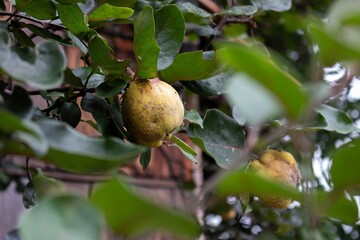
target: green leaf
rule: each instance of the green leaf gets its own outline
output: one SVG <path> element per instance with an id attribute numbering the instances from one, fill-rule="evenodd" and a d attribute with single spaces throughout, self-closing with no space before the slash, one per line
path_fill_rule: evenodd
<path id="1" fill-rule="evenodd" d="M 301 114 L 307 102 L 306 96 L 302 90 L 298 81 L 290 74 L 284 71 L 273 62 L 256 49 L 250 48 L 244 46 L 232 44 L 224 44 L 225 47 L 221 56 L 223 60 L 236 70 L 240 72 L 245 73 L 255 80 L 277 97 L 277 98 L 282 104 L 289 116 L 295 118 Z"/>
<path id="2" fill-rule="evenodd" d="M 89 54 L 93 63 L 93 68 L 99 67 L 107 74 L 109 78 L 115 79 L 119 77 L 123 74 L 130 63 L 130 60 L 121 60 L 117 59 L 115 55 L 113 50 L 109 47 L 105 39 L 99 35 L 95 35 L 90 41 L 88 51 L 89 49 Z"/>
<path id="3" fill-rule="evenodd" d="M 125 88 L 126 84 L 126 82 L 125 81 L 117 80 L 118 81 L 106 82 L 105 82 L 99 85 L 96 89 L 96 96 L 104 98 L 114 96 L 118 94 Z"/>
<path id="4" fill-rule="evenodd" d="M 157 65 L 157 69 L 160 70 L 166 69 L 168 67 L 172 64 L 182 45 L 184 37 L 185 31 L 185 21 L 181 11 L 176 5 L 167 5 L 162 8 L 154 12 L 155 28 L 155 35 L 157 43 L 160 47 L 160 51 L 158 60 Z"/>
<path id="5" fill-rule="evenodd" d="M 186 2 L 181 5 L 181 6 L 184 10 L 184 11 L 195 15 L 196 16 L 206 18 L 212 17 L 212 15 L 206 11 L 201 8 L 200 8 L 189 2 Z"/>
<path id="6" fill-rule="evenodd" d="M 134 49 L 135 57 L 137 64 L 137 76 L 142 79 L 156 78 L 157 74 L 157 65 L 158 57 L 160 52 L 160 48 L 155 39 L 155 22 L 153 14 L 153 9 L 149 6 L 145 6 L 142 12 L 139 13 L 134 20 Z"/>
<path id="7" fill-rule="evenodd" d="M 64 38 L 59 35 L 55 34 L 47 29 L 43 28 L 40 27 L 32 24 L 28 24 L 21 22 L 20 24 L 21 28 L 27 28 L 32 32 L 37 35 L 45 39 L 48 39 L 53 40 L 59 43 L 64 45 L 71 46 L 72 44 L 72 43 L 69 38 Z"/>
<path id="8" fill-rule="evenodd" d="M 198 236 L 201 231 L 199 226 L 194 219 L 188 217 L 174 211 L 155 204 L 136 194 L 126 185 L 119 179 L 114 179 L 98 188 L 91 197 L 92 204 L 102 211 L 108 223 L 115 233 L 127 235 L 134 235 L 158 229 L 174 233 L 180 235 L 190 236 L 194 238 Z"/>
<path id="9" fill-rule="evenodd" d="M 257 12 L 258 10 L 256 6 L 250 5 L 246 5 L 242 6 L 235 6 L 227 9 L 215 15 L 226 15 L 241 16 L 245 15 L 247 16 L 251 16 Z"/>
<path id="10" fill-rule="evenodd" d="M 40 119 L 35 122 L 41 127 L 49 145 L 49 151 L 45 156 L 40 159 L 54 164 L 58 167 L 69 171 L 83 173 L 103 172 L 118 168 L 120 166 L 128 164 L 133 160 L 144 150 L 142 147 L 135 145 L 113 138 L 106 138 L 90 137 L 80 133 L 75 130 L 68 125 L 58 121 L 44 119 Z"/>
<path id="11" fill-rule="evenodd" d="M 324 129 L 328 131 L 334 131 L 343 134 L 348 134 L 354 132 L 359 132 L 360 130 L 359 128 L 355 126 L 351 118 L 345 112 L 324 104 L 323 104 L 316 108 L 317 112 L 323 116 L 326 122 L 326 126 L 325 126 L 320 129 Z"/>
<path id="12" fill-rule="evenodd" d="M 358 169 L 360 169 L 360 161 L 357 160 L 360 153 L 360 139 L 355 139 L 348 143 L 337 149 L 332 159 L 332 165 L 330 171 L 333 183 L 336 188 L 345 188 L 356 185 L 360 184 L 360 177 Z"/>
<path id="13" fill-rule="evenodd" d="M 61 105 L 60 110 L 60 114 L 61 120 L 67 123 L 74 128 L 77 126 L 80 121 L 81 117 L 81 111 L 79 107 L 76 102 L 65 102 Z"/>
<path id="14" fill-rule="evenodd" d="M 4 2 L 5 1 L 0 1 L 0 9 L 1 11 L 5 11 L 6 9 Z"/>
<path id="15" fill-rule="evenodd" d="M 57 195 L 61 194 L 66 192 L 66 188 L 64 183 L 56 179 L 45 176 L 40 168 L 36 168 L 32 176 L 32 182 L 34 186 L 35 190 L 36 201 L 38 202 L 45 198 L 45 197 Z"/>
<path id="16" fill-rule="evenodd" d="M 275 116 L 279 114 L 283 110 L 281 104 L 277 98 L 262 85 L 252 78 L 245 74 L 236 74 L 230 79 L 226 89 L 227 94 L 227 98 L 232 105 L 236 110 L 249 124 L 253 125 L 257 125 L 261 124 Z"/>
<path id="17" fill-rule="evenodd" d="M 138 1 L 136 0 L 107 0 L 106 2 L 111 5 L 121 7 L 126 7 L 133 8 L 135 4 Z"/>
<path id="18" fill-rule="evenodd" d="M 302 200 L 302 194 L 294 188 L 282 183 L 273 180 L 251 171 L 236 170 L 231 172 L 221 179 L 217 185 L 216 190 L 221 196 L 236 195 L 244 193 L 249 193 L 255 195 L 270 195 L 278 197 L 285 197 L 300 201 Z"/>
<path id="19" fill-rule="evenodd" d="M 340 0 L 342 1 L 337 1 L 332 4 L 331 6 L 328 14 L 329 22 L 330 27 L 334 28 L 338 28 L 340 24 L 340 26 L 355 26 L 360 24 L 360 6 L 359 1 L 355 0 Z"/>
<path id="20" fill-rule="evenodd" d="M 180 149 L 183 154 L 190 160 L 196 163 L 198 163 L 197 159 L 196 158 L 197 154 L 195 150 L 185 142 L 179 138 L 172 134 L 171 139 L 175 145 L 176 146 Z"/>
<path id="21" fill-rule="evenodd" d="M 63 81 L 63 73 L 66 67 L 66 61 L 64 53 L 54 42 L 45 41 L 37 45 L 35 49 L 29 48 L 21 48 L 21 49 L 9 47 L 8 40 L 8 36 L 6 32 L 0 30 L 0 69 L 13 78 L 17 80 L 28 84 L 33 87 L 41 89 L 47 89 L 59 86 Z"/>
<path id="22" fill-rule="evenodd" d="M 270 10 L 279 12 L 286 11 L 290 9 L 292 5 L 292 0 L 250 0 L 251 3 L 258 8 L 262 10 Z"/>
<path id="23" fill-rule="evenodd" d="M 322 61 L 326 65 L 331 65 L 339 61 L 350 60 L 358 60 L 360 57 L 360 48 L 356 39 L 358 39 L 358 34 L 350 34 L 348 42 L 347 39 L 346 33 L 341 34 L 339 29 L 333 30 L 335 31 L 330 31 L 322 25 L 318 23 L 309 24 L 310 35 L 314 43 L 320 48 L 318 53 Z M 338 51 L 334 51 L 335 48 Z"/>
<path id="24" fill-rule="evenodd" d="M 87 1 L 85 0 L 57 0 L 58 3 L 67 5 L 68 4 L 73 4 L 81 2 L 84 3 Z"/>
<path id="25" fill-rule="evenodd" d="M 23 216 L 20 222 L 20 231 L 21 239 L 26 240 L 41 239 L 66 240 L 97 240 L 101 238 L 104 225 L 103 217 L 86 201 L 80 197 L 68 195 L 62 195 L 43 199 L 35 208 L 34 208 Z M 48 223 L 51 219 L 51 224 Z M 40 226 L 47 226 L 45 227 L 38 227 Z"/>
<path id="26" fill-rule="evenodd" d="M 355 201 L 347 199 L 341 192 L 337 192 L 333 191 L 334 192 L 319 192 L 316 196 L 317 203 L 320 209 L 326 216 L 337 219 L 346 224 L 354 224 L 358 219 L 358 209 Z"/>
<path id="27" fill-rule="evenodd" d="M 13 33 L 18 43 L 19 44 L 23 47 L 31 47 L 31 48 L 35 47 L 35 45 L 31 38 L 22 30 L 21 29 L 17 29 L 13 31 Z"/>
<path id="28" fill-rule="evenodd" d="M 162 78 L 165 82 L 171 83 L 179 80 L 186 81 L 197 80 L 201 80 L 206 79 L 219 74 L 223 73 L 226 69 L 225 65 L 220 61 L 219 56 L 222 54 L 223 50 L 219 50 L 215 52 L 204 52 L 200 51 L 188 52 L 182 53 L 177 55 L 174 62 L 171 66 L 164 70 L 159 72 Z"/>
<path id="29" fill-rule="evenodd" d="M 105 3 L 95 9 L 88 17 L 89 17 L 89 21 L 103 21 L 120 18 L 120 19 L 125 18 L 125 19 L 131 17 L 134 12 L 134 10 L 130 8 L 124 7 L 118 7 L 110 5 L 106 3 Z"/>
<path id="30" fill-rule="evenodd" d="M 48 149 L 48 145 L 44 135 L 38 126 L 34 124 L 28 120 L 22 120 L 12 113 L 0 108 L 0 133 L 9 135 L 9 141 L 14 142 L 28 146 L 33 156 L 41 157 L 46 153 Z M 0 148 L 0 152 L 5 154 L 9 149 L 5 148 Z M 16 153 L 21 153 L 19 152 L 13 152 Z"/>
<path id="31" fill-rule="evenodd" d="M 9 94 L 0 90 L 0 94 L 2 95 L 3 99 L 4 102 L 2 106 L 7 110 L 13 113 L 22 119 L 29 119 L 32 117 L 34 110 L 32 102 L 27 91 L 21 87 L 17 86 L 15 86 L 11 94 Z"/>
<path id="32" fill-rule="evenodd" d="M 242 127 L 233 119 L 216 109 L 211 109 L 206 112 L 203 123 L 203 128 L 197 124 L 191 123 L 189 124 L 187 129 L 188 135 L 193 141 L 197 145 L 214 159 L 219 166 L 224 168 L 228 167 L 231 162 L 237 159 L 241 154 L 242 150 L 241 148 L 244 142 L 244 132 Z"/>
<path id="33" fill-rule="evenodd" d="M 191 81 L 181 81 L 182 84 L 189 90 L 200 95 L 205 96 L 219 95 L 225 92 L 225 88 L 228 81 L 230 77 L 230 75 L 228 72 L 224 72 L 217 75 L 203 80 Z"/>
<path id="34" fill-rule="evenodd" d="M 145 171 L 150 162 L 151 158 L 151 148 L 148 148 L 145 152 L 141 154 L 140 159 L 140 163 L 144 171 Z"/>
<path id="35" fill-rule="evenodd" d="M 203 127 L 203 120 L 200 115 L 196 110 L 193 109 L 189 111 L 185 111 L 185 114 L 184 119 L 188 120 L 190 123 L 194 123 L 199 125 L 202 129 Z"/>
<path id="36" fill-rule="evenodd" d="M 73 34 L 78 36 L 86 34 L 90 29 L 88 28 L 87 21 L 87 16 L 85 15 L 77 4 L 73 4 L 67 5 L 57 4 L 56 6 L 60 20 L 61 20 L 63 25 Z"/>
<path id="37" fill-rule="evenodd" d="M 41 20 L 50 20 L 55 18 L 56 16 L 56 10 L 54 4 L 51 0 L 16 0 L 16 9 L 20 11 L 25 12 L 34 17 Z"/>

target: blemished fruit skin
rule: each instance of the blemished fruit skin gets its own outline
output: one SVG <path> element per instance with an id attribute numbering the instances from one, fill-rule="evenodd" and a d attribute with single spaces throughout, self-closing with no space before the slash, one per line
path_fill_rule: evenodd
<path id="1" fill-rule="evenodd" d="M 286 184 L 295 188 L 300 183 L 301 177 L 297 162 L 291 153 L 285 151 L 269 149 L 261 156 L 259 160 L 254 160 L 249 164 L 249 169 L 253 170 L 264 176 L 269 177 L 279 182 Z M 265 205 L 276 208 L 287 208 L 292 203 L 292 199 L 266 195 L 258 196 L 259 198 Z"/>
<path id="2" fill-rule="evenodd" d="M 172 133 L 182 125 L 184 116 L 184 106 L 177 92 L 172 86 L 166 83 L 157 78 L 152 79 L 137 79 L 132 82 L 123 96 L 122 105 L 122 114 L 125 127 L 131 136 L 132 140 L 140 144 L 152 147 L 158 147 L 162 145 L 163 141 L 170 139 Z"/>

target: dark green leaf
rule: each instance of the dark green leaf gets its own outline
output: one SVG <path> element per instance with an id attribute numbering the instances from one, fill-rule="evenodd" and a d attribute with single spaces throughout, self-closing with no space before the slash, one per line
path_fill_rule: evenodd
<path id="1" fill-rule="evenodd" d="M 124 73 L 130 62 L 129 60 L 120 60 L 115 57 L 114 52 L 108 45 L 105 39 L 99 35 L 95 35 L 90 41 L 88 51 L 89 49 L 89 54 L 93 63 L 93 67 L 99 66 L 106 74 L 115 79 L 119 77 Z"/>
<path id="2" fill-rule="evenodd" d="M 134 10 L 130 8 L 124 7 L 118 7 L 110 5 L 106 3 L 105 3 L 95 9 L 89 16 L 89 21 L 102 21 L 120 18 L 127 18 L 131 17 L 134 12 Z"/>
<path id="3" fill-rule="evenodd" d="M 80 78 L 73 73 L 73 71 L 71 71 L 68 67 L 65 71 L 64 83 L 65 81 L 66 83 L 71 85 L 73 87 L 79 87 L 79 88 L 83 87 L 83 84 Z M 74 71 L 75 73 L 75 70 Z"/>
<path id="4" fill-rule="evenodd" d="M 126 7 L 133 8 L 135 4 L 138 1 L 136 0 L 107 0 L 106 2 L 111 5 L 121 7 Z"/>
<path id="5" fill-rule="evenodd" d="M 334 131 L 343 134 L 348 134 L 354 132 L 359 132 L 360 130 L 359 128 L 355 126 L 351 118 L 345 112 L 324 104 L 323 104 L 316 108 L 317 112 L 321 114 L 324 118 L 327 124 L 327 125 L 320 129 L 324 129 L 328 131 Z"/>
<path id="6" fill-rule="evenodd" d="M 258 8 L 262 10 L 269 10 L 276 11 L 280 12 L 289 10 L 291 8 L 292 4 L 292 0 L 250 0 L 251 3 Z"/>
<path id="7" fill-rule="evenodd" d="M 307 102 L 306 96 L 300 87 L 300 83 L 290 74 L 284 71 L 259 51 L 258 49 L 250 48 L 241 45 L 233 44 L 224 44 L 225 48 L 222 53 L 221 57 L 232 67 L 240 72 L 245 73 L 251 77 L 277 97 L 277 98 L 282 104 L 289 116 L 296 118 L 301 114 Z"/>
<path id="8" fill-rule="evenodd" d="M 19 118 L 24 119 L 30 119 L 32 116 L 34 111 L 32 101 L 29 96 L 27 91 L 19 86 L 15 86 L 12 93 L 10 94 L 3 92 L 2 93 L 0 89 L 0 94 L 2 95 L 4 103 L 3 102 L 3 107 L 7 110 L 17 115 Z"/>
<path id="9" fill-rule="evenodd" d="M 16 6 L 17 10 L 28 13 L 30 15 L 38 19 L 45 20 L 50 20 L 55 18 L 56 16 L 56 10 L 53 1 L 49 0 L 16 0 Z"/>
<path id="10" fill-rule="evenodd" d="M 31 24 L 22 23 L 20 24 L 21 28 L 27 28 L 32 32 L 37 35 L 45 39 L 53 40 L 61 44 L 68 45 L 66 46 L 71 46 L 72 44 L 72 43 L 69 38 L 64 38 L 59 35 L 53 33 L 47 29 L 39 27 L 35 25 Z"/>
<path id="11" fill-rule="evenodd" d="M 196 158 L 197 154 L 196 151 L 185 142 L 179 138 L 172 134 L 171 139 L 174 143 L 184 154 L 188 159 L 196 163 L 198 163 L 197 159 Z"/>
<path id="12" fill-rule="evenodd" d="M 108 104 L 102 99 L 90 93 L 86 93 L 84 97 L 82 98 L 81 103 L 81 108 L 85 111 L 95 114 L 104 115 L 108 110 Z"/>
<path id="13" fill-rule="evenodd" d="M 196 110 L 193 109 L 189 111 L 185 111 L 185 114 L 184 119 L 188 120 L 190 123 L 194 123 L 198 124 L 202 129 L 203 127 L 203 120 L 200 115 Z"/>
<path id="14" fill-rule="evenodd" d="M 225 65 L 220 61 L 219 56 L 222 52 L 222 49 L 215 52 L 205 52 L 199 51 L 182 53 L 177 55 L 174 62 L 171 66 L 164 70 L 159 72 L 163 80 L 170 83 L 180 80 L 186 81 L 197 80 L 201 80 L 206 79 L 219 74 L 223 73 L 226 69 Z"/>
<path id="15" fill-rule="evenodd" d="M 203 80 L 191 81 L 181 81 L 181 82 L 185 87 L 191 91 L 200 95 L 206 96 L 219 95 L 225 92 L 225 88 L 228 81 L 230 77 L 230 75 L 227 71 L 217 75 Z"/>
<path id="16" fill-rule="evenodd" d="M 88 28 L 87 21 L 87 17 L 82 11 L 78 5 L 76 4 L 67 5 L 57 4 L 56 6 L 60 20 L 61 20 L 63 25 L 72 33 L 75 35 L 80 36 L 84 35 L 86 33 L 91 29 Z"/>
<path id="17" fill-rule="evenodd" d="M 1 11 L 5 11 L 6 9 L 4 2 L 5 1 L 0 1 L 0 9 Z"/>
<path id="18" fill-rule="evenodd" d="M 24 82 L 35 88 L 44 89 L 53 88 L 59 86 L 63 81 L 63 72 L 66 67 L 66 62 L 64 52 L 53 42 L 45 41 L 37 45 L 35 49 L 29 48 L 21 48 L 22 53 L 26 52 L 26 55 L 22 54 L 15 48 L 10 48 L 8 44 L 8 36 L 6 32 L 0 31 L 0 67 L 6 74 L 19 81 Z"/>
<path id="19" fill-rule="evenodd" d="M 154 12 L 155 28 L 155 34 L 156 40 L 160 48 L 159 59 L 158 57 L 157 68 L 158 70 L 162 70 L 167 68 L 172 64 L 182 45 L 184 37 L 185 29 L 185 22 L 182 13 L 179 8 L 175 5 L 168 5 Z"/>
<path id="20" fill-rule="evenodd" d="M 93 240 L 97 240 L 101 238 L 104 225 L 103 217 L 86 201 L 78 196 L 63 195 L 62 195 L 44 199 L 34 208 L 23 216 L 20 222 L 20 233 L 23 240 L 45 239 L 62 240 L 78 240 L 82 239 Z M 48 223 L 51 218 L 51 224 Z M 45 227 L 38 227 L 40 226 L 47 226 Z"/>
<path id="21" fill-rule="evenodd" d="M 360 184 L 360 177 L 358 169 L 360 169 L 360 161 L 357 160 L 360 155 L 360 139 L 355 139 L 336 150 L 335 155 L 334 153 L 331 169 L 330 171 L 333 183 L 336 188 L 344 188 Z"/>
<path id="22" fill-rule="evenodd" d="M 203 9 L 198 7 L 193 4 L 189 2 L 186 2 L 181 5 L 185 12 L 191 13 L 199 17 L 203 17 L 205 18 L 212 17 L 212 15 Z"/>
<path id="23" fill-rule="evenodd" d="M 144 150 L 142 147 L 127 143 L 115 138 L 99 138 L 86 136 L 78 132 L 66 124 L 58 121 L 44 119 L 40 119 L 35 122 L 41 127 L 43 132 L 46 137 L 49 144 L 49 152 L 41 159 L 54 164 L 58 167 L 69 171 L 82 173 L 101 172 L 107 171 L 118 168 L 119 166 L 129 164 L 132 160 Z"/>
<path id="24" fill-rule="evenodd" d="M 31 38 L 22 30 L 20 29 L 16 29 L 13 33 L 15 37 L 19 44 L 23 47 L 31 47 L 31 48 L 35 47 L 35 45 Z"/>
<path id="25" fill-rule="evenodd" d="M 155 23 L 153 13 L 153 9 L 149 6 L 145 6 L 142 12 L 138 14 L 134 20 L 134 49 L 135 57 L 137 64 L 137 76 L 142 79 L 156 78 L 157 74 L 157 67 L 158 57 L 160 52 L 160 48 L 155 39 Z"/>
<path id="26" fill-rule="evenodd" d="M 231 162 L 237 159 L 241 154 L 242 150 L 241 148 L 244 142 L 244 132 L 242 127 L 233 119 L 226 115 L 220 111 L 215 109 L 211 109 L 206 112 L 203 123 L 203 128 L 197 124 L 191 123 L 188 126 L 188 135 L 193 141 L 195 143 L 212 157 L 213 157 L 218 165 L 224 168 L 228 167 Z"/>
<path id="27" fill-rule="evenodd" d="M 60 114 L 61 120 L 67 123 L 74 128 L 77 126 L 80 121 L 81 117 L 81 111 L 77 103 L 73 102 L 65 102 L 61 105 L 60 110 Z"/>
<path id="28" fill-rule="evenodd" d="M 126 82 L 119 79 L 117 81 L 107 82 L 105 82 L 99 85 L 96 89 L 96 95 L 99 97 L 105 98 L 106 97 L 110 97 L 114 96 L 118 94 L 123 90 L 126 85 Z"/>
<path id="29" fill-rule="evenodd" d="M 246 5 L 242 6 L 235 6 L 227 9 L 222 12 L 221 12 L 216 15 L 229 15 L 240 16 L 245 15 L 250 16 L 254 14 L 258 11 L 257 7 L 252 5 Z"/>
<path id="30" fill-rule="evenodd" d="M 263 86 L 255 80 L 245 74 L 236 74 L 230 79 L 226 89 L 227 95 L 226 95 L 229 101 L 236 110 L 236 112 L 242 116 L 249 124 L 254 125 L 262 124 L 273 117 L 277 116 L 283 109 L 281 104 L 277 98 Z"/>
<path id="31" fill-rule="evenodd" d="M 146 152 L 145 150 L 145 152 L 141 154 L 140 159 L 140 163 L 144 171 L 145 171 L 147 167 L 150 162 L 151 158 L 151 148 L 148 148 Z"/>
<path id="32" fill-rule="evenodd" d="M 45 137 L 40 129 L 36 125 L 31 122 L 27 120 L 22 120 L 12 113 L 4 110 L 0 108 L 0 132 L 5 133 L 12 136 L 10 142 L 16 142 L 20 144 L 24 144 L 29 147 L 30 151 L 33 156 L 38 156 L 38 157 L 42 156 L 46 153 L 48 146 L 46 142 Z M 11 149 L 6 149 L 6 145 L 2 150 L 0 147 L 0 151 L 5 153 Z"/>
<path id="33" fill-rule="evenodd" d="M 180 235 L 190 236 L 194 238 L 200 234 L 200 228 L 194 219 L 155 204 L 134 193 L 123 183 L 119 179 L 115 179 L 98 188 L 91 198 L 91 202 L 102 211 L 110 227 L 117 233 L 128 235 L 132 235 L 139 234 L 157 229 L 171 232 Z"/>

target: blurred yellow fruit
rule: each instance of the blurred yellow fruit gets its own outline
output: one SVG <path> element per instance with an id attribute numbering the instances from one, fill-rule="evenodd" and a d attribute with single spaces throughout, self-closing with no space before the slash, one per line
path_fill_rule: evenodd
<path id="1" fill-rule="evenodd" d="M 249 168 L 255 171 L 264 176 L 269 177 L 279 182 L 286 184 L 290 186 L 295 187 L 300 183 L 301 177 L 298 165 L 293 155 L 288 152 L 279 150 L 267 150 L 260 158 L 260 160 L 254 160 L 250 163 Z M 276 208 L 287 208 L 291 204 L 292 200 L 288 198 L 284 198 L 266 195 L 258 196 L 261 201 L 266 205 Z"/>
<path id="2" fill-rule="evenodd" d="M 122 106 L 122 114 L 124 122 L 124 125 L 134 141 L 141 144 L 152 147 L 158 147 L 162 145 L 163 141 L 170 139 L 172 133 L 180 127 L 183 122 L 184 114 L 184 106 L 176 90 L 171 85 L 156 78 L 152 79 L 138 79 L 132 82 L 123 97 Z"/>

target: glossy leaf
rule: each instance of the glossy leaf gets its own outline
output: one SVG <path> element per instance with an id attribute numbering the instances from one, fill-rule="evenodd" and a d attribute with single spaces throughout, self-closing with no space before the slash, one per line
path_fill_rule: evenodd
<path id="1" fill-rule="evenodd" d="M 283 110 L 281 104 L 277 98 L 263 86 L 255 80 L 245 74 L 237 74 L 230 79 L 226 89 L 227 94 L 227 98 L 234 108 L 236 108 L 236 112 L 240 114 L 248 123 L 252 125 L 256 125 L 261 124 L 267 121 L 276 116 Z"/>
<path id="2" fill-rule="evenodd" d="M 60 114 L 61 120 L 67 123 L 74 128 L 77 126 L 80 121 L 81 117 L 81 111 L 77 103 L 73 102 L 65 102 L 61 105 L 60 110 Z"/>
<path id="3" fill-rule="evenodd" d="M 193 109 L 189 111 L 185 111 L 185 114 L 184 119 L 188 120 L 191 124 L 191 122 L 196 124 L 200 126 L 202 129 L 203 127 L 203 120 L 200 115 L 196 110 Z"/>
<path id="4" fill-rule="evenodd" d="M 270 10 L 279 12 L 286 11 L 290 9 L 292 5 L 292 0 L 250 0 L 251 3 L 258 8 L 262 10 Z"/>
<path id="5" fill-rule="evenodd" d="M 56 6 L 60 20 L 61 20 L 63 25 L 69 29 L 69 31 L 78 36 L 83 35 L 89 31 L 89 29 L 87 25 L 87 19 L 86 15 L 85 15 L 77 4 L 73 4 L 67 5 L 57 4 Z"/>
<path id="6" fill-rule="evenodd" d="M 299 82 L 291 75 L 284 71 L 272 61 L 266 57 L 256 49 L 250 48 L 244 46 L 232 44 L 224 44 L 225 48 L 221 56 L 224 61 L 236 70 L 240 72 L 245 73 L 255 80 L 277 97 L 277 98 L 282 104 L 289 116 L 295 118 L 301 114 L 307 101 L 306 97 L 300 86 Z"/>
<path id="7" fill-rule="evenodd" d="M 107 97 L 111 97 L 116 95 L 120 93 L 125 88 L 126 84 L 126 82 L 125 81 L 117 80 L 118 81 L 106 82 L 105 82 L 99 85 L 96 89 L 96 96 L 104 98 Z"/>
<path id="8" fill-rule="evenodd" d="M 207 18 L 212 17 L 212 15 L 208 12 L 203 9 L 196 6 L 190 2 L 186 2 L 181 5 L 184 10 L 185 11 L 189 13 L 194 14 L 195 16 Z"/>
<path id="9" fill-rule="evenodd" d="M 87 201 L 77 196 L 65 195 L 53 196 L 55 197 L 46 198 L 42 201 L 34 208 L 23 216 L 20 222 L 20 229 L 21 239 L 26 240 L 42 239 L 65 240 L 97 240 L 101 238 L 102 230 L 103 232 L 104 222 L 102 216 Z M 51 224 L 48 223 L 51 218 Z M 40 226 L 47 226 L 45 227 L 38 227 Z"/>
<path id="10" fill-rule="evenodd" d="M 34 124 L 28 120 L 22 120 L 12 113 L 0 108 L 0 133 L 9 135 L 9 141 L 13 142 L 17 142 L 19 144 L 25 144 L 30 150 L 33 156 L 41 157 L 46 153 L 48 149 L 48 145 L 44 135 L 38 126 Z M 6 149 L 6 145 L 3 149 L 0 146 L 0 152 L 6 153 L 10 149 Z"/>
<path id="11" fill-rule="evenodd" d="M 328 105 L 322 104 L 315 110 L 319 113 L 324 117 L 326 124 L 322 129 L 324 129 L 328 131 L 334 131 L 343 134 L 348 134 L 354 132 L 359 132 L 360 130 L 358 127 L 356 127 L 351 118 L 344 112 Z"/>
<path id="12" fill-rule="evenodd" d="M 198 162 L 196 158 L 197 154 L 195 150 L 185 142 L 181 139 L 177 137 L 174 134 L 173 136 L 172 134 L 171 139 L 175 145 L 176 146 L 180 149 L 183 154 L 184 152 L 185 157 L 186 157 L 190 160 L 196 163 Z"/>
<path id="13" fill-rule="evenodd" d="M 236 123 L 236 121 L 220 111 L 215 109 L 211 109 L 206 112 L 203 122 L 203 128 L 197 124 L 191 123 L 187 126 L 188 135 L 193 141 L 197 145 L 214 159 L 219 166 L 224 168 L 228 167 L 230 163 L 238 158 L 242 151 L 241 148 L 244 142 L 244 132 L 242 127 Z"/>
<path id="14" fill-rule="evenodd" d="M 167 5 L 162 8 L 154 12 L 155 28 L 155 33 L 156 41 L 160 48 L 159 59 L 158 57 L 157 68 L 158 70 L 162 70 L 167 68 L 172 64 L 182 45 L 184 37 L 185 29 L 185 21 L 181 11 L 176 5 Z"/>
<path id="15" fill-rule="evenodd" d="M 133 8 L 135 4 L 138 1 L 136 0 L 107 0 L 106 2 L 111 5 L 121 7 L 126 7 Z"/>
<path id="16" fill-rule="evenodd" d="M 200 228 L 194 219 L 181 214 L 153 203 L 138 195 L 134 192 L 130 190 L 128 186 L 123 183 L 121 179 L 116 179 L 104 184 L 97 189 L 91 197 L 92 204 L 102 211 L 108 223 L 115 233 L 127 235 L 135 235 L 143 233 L 147 231 L 152 231 L 156 229 L 162 230 L 185 236 L 197 237 L 200 233 Z"/>
<path id="17" fill-rule="evenodd" d="M 16 8 L 20 11 L 25 12 L 34 17 L 38 19 L 45 20 L 50 20 L 55 18 L 56 16 L 56 10 L 54 4 L 51 0 L 16 0 Z"/>
<path id="18" fill-rule="evenodd" d="M 245 15 L 246 16 L 250 16 L 254 14 L 258 11 L 257 7 L 252 5 L 246 5 L 242 6 L 236 6 L 229 8 L 218 14 L 219 15 L 228 15 L 241 16 Z"/>
<path id="19" fill-rule="evenodd" d="M 126 7 L 118 7 L 110 5 L 111 4 L 104 3 L 95 9 L 88 17 L 89 17 L 89 21 L 103 21 L 120 18 L 127 18 L 131 17 L 134 12 L 134 10 L 130 8 Z"/>
<path id="20" fill-rule="evenodd" d="M 197 80 L 201 80 L 206 79 L 219 74 L 223 73 L 226 69 L 225 65 L 221 62 L 219 58 L 220 54 L 222 54 L 222 50 L 214 52 L 205 52 L 199 51 L 182 53 L 177 55 L 174 62 L 171 66 L 164 70 L 159 72 L 163 80 L 170 83 L 180 80 L 185 81 Z"/>
<path id="21" fill-rule="evenodd" d="M 149 6 L 145 6 L 142 12 L 139 13 L 134 20 L 134 49 L 135 57 L 137 64 L 137 76 L 142 79 L 156 78 L 157 74 L 157 65 L 158 57 L 160 52 L 160 48 L 156 41 L 155 36 L 155 22 L 153 14 L 153 9 Z"/>
<path id="22" fill-rule="evenodd" d="M 129 60 L 121 60 L 117 59 L 115 55 L 113 50 L 109 47 L 105 39 L 99 35 L 95 35 L 90 41 L 88 51 L 89 49 L 89 54 L 93 63 L 93 67 L 99 66 L 105 73 L 109 75 L 108 77 L 115 79 L 119 77 L 124 73 L 130 62 Z"/>
<path id="23" fill-rule="evenodd" d="M 49 145 L 49 152 L 41 159 L 43 160 L 52 163 L 65 170 L 82 173 L 101 172 L 108 171 L 129 163 L 144 150 L 143 148 L 114 138 L 100 138 L 87 136 L 76 131 L 66 124 L 57 121 L 45 119 L 40 119 L 35 122 L 41 127 Z"/>
<path id="24" fill-rule="evenodd" d="M 6 32 L 0 31 L 0 69 L 16 80 L 26 83 L 35 88 L 44 89 L 53 88 L 59 86 L 63 81 L 63 72 L 66 67 L 66 62 L 64 52 L 53 42 L 46 41 L 37 45 L 35 49 L 29 48 L 16 49 L 9 46 L 8 41 L 8 36 Z"/>
<path id="25" fill-rule="evenodd" d="M 346 188 L 351 186 L 355 186 L 360 184 L 360 176 L 358 170 L 360 167 L 360 161 L 358 161 L 358 157 L 360 153 L 360 139 L 355 139 L 348 143 L 337 149 L 332 159 L 332 165 L 330 171 L 333 183 L 336 188 Z"/>

